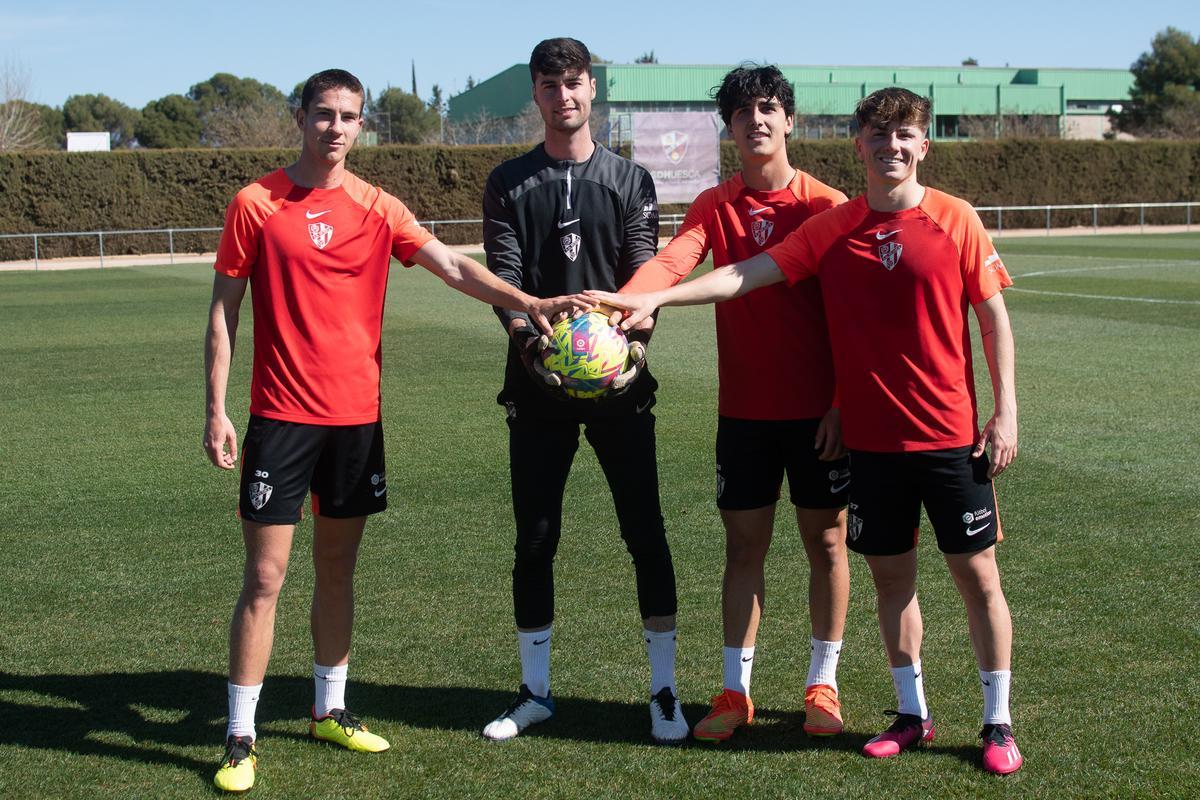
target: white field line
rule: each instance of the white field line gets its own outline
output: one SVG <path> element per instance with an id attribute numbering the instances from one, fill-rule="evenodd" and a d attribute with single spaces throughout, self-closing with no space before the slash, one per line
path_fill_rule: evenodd
<path id="1" fill-rule="evenodd" d="M 1200 261 L 1161 261 L 1109 266 L 1099 266 L 1037 271 L 1012 276 L 1014 281 L 1025 278 L 1073 273 L 1094 272 L 1182 266 L 1190 267 L 1200 265 Z M 1007 290 L 1042 295 L 1127 302 L 1137 302 L 1155 304 L 1190 305 L 1200 305 L 1200 300 L 1182 300 L 1104 295 L 1029 289 L 1013 285 Z"/>

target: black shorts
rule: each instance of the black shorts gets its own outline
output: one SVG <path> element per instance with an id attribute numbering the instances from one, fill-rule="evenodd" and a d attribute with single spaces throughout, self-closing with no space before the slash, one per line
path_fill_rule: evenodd
<path id="1" fill-rule="evenodd" d="M 845 457 L 831 461 L 820 461 L 814 442 L 820 420 L 749 420 L 720 416 L 718 422 L 716 444 L 717 506 L 723 510 L 750 510 L 772 505 L 779 499 L 783 476 L 787 474 L 791 503 L 802 508 L 819 509 L 840 508 L 846 505 L 850 475 L 849 461 Z"/>
<path id="2" fill-rule="evenodd" d="M 977 459 L 971 458 L 972 445 L 952 449 L 903 453 L 849 452 L 855 479 L 851 488 L 847 526 L 847 544 L 849 549 L 865 555 L 897 555 L 911 551 L 917 544 L 921 509 L 923 504 L 933 527 L 940 550 L 948 555 L 982 551 L 996 542 L 1000 525 L 993 485 L 988 476 L 989 460 L 986 454 Z"/>
<path id="3" fill-rule="evenodd" d="M 312 513 L 333 518 L 351 518 L 377 513 L 387 508 L 387 491 L 382 428 L 381 422 L 344 426 L 328 426 L 287 422 L 251 415 L 243 445 L 239 511 L 242 519 L 269 524 L 293 524 L 299 520 L 305 495 L 312 490 Z"/>

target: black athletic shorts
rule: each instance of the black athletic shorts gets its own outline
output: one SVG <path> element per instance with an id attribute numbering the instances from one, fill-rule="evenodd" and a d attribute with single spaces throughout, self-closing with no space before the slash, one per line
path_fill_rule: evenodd
<path id="1" fill-rule="evenodd" d="M 898 555 L 912 550 L 917 544 L 922 504 L 932 524 L 940 550 L 950 555 L 982 551 L 996 542 L 1000 525 L 993 485 L 988 476 L 989 460 L 986 454 L 976 459 L 971 457 L 972 445 L 952 449 L 902 453 L 878 453 L 853 450 L 849 454 L 855 480 L 851 488 L 847 524 L 847 544 L 849 549 L 867 555 Z"/>
<path id="2" fill-rule="evenodd" d="M 791 501 L 796 507 L 814 509 L 840 508 L 846 506 L 850 476 L 849 461 L 844 457 L 831 461 L 820 461 L 814 443 L 820 420 L 750 420 L 719 416 L 716 442 L 717 504 L 721 510 L 750 510 L 772 505 L 779 499 L 783 476 L 787 476 Z"/>
<path id="3" fill-rule="evenodd" d="M 387 507 L 387 491 L 382 428 L 381 422 L 344 426 L 328 426 L 287 422 L 251 415 L 243 445 L 239 511 L 242 519 L 269 524 L 293 524 L 301 518 L 304 497 L 311 489 L 313 514 L 333 518 L 350 518 L 378 513 Z"/>

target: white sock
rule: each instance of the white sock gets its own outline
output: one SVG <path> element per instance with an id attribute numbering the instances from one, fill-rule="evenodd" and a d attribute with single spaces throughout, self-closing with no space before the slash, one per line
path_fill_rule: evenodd
<path id="1" fill-rule="evenodd" d="M 1011 670 L 986 671 L 980 668 L 979 672 L 984 698 L 983 724 L 1011 724 L 1011 717 L 1009 707 L 1009 700 L 1011 681 Z"/>
<path id="2" fill-rule="evenodd" d="M 811 648 L 810 665 L 806 684 L 806 688 L 818 684 L 828 684 L 837 692 L 836 672 L 843 641 L 829 641 L 819 640 L 814 637 L 811 641 Z"/>
<path id="3" fill-rule="evenodd" d="M 314 718 L 320 719 L 328 715 L 334 709 L 346 709 L 344 696 L 348 675 L 348 663 L 337 666 L 323 666 L 314 662 L 313 669 L 315 694 L 314 707 Z"/>
<path id="4" fill-rule="evenodd" d="M 550 644 L 552 626 L 541 631 L 533 632 L 518 631 L 519 650 L 522 669 L 522 681 L 536 697 L 545 697 L 549 695 Z"/>
<path id="5" fill-rule="evenodd" d="M 912 665 L 891 668 L 892 677 L 898 701 L 898 711 L 903 714 L 910 714 L 918 716 L 923 720 L 929 716 L 924 693 L 921 662 L 918 658 Z"/>
<path id="6" fill-rule="evenodd" d="M 723 651 L 724 673 L 724 688 L 740 692 L 748 697 L 750 692 L 750 684 L 755 650 L 754 646 L 744 648 L 724 646 Z"/>
<path id="7" fill-rule="evenodd" d="M 261 693 L 262 683 L 252 686 L 239 686 L 231 682 L 227 684 L 228 696 L 229 719 L 226 736 L 247 736 L 252 739 L 256 739 L 255 718 L 256 707 Z"/>
<path id="8" fill-rule="evenodd" d="M 655 695 L 665 687 L 670 689 L 672 694 L 676 694 L 675 679 L 676 644 L 676 631 L 654 632 L 644 629 L 644 638 L 646 642 L 651 671 L 650 694 Z"/>

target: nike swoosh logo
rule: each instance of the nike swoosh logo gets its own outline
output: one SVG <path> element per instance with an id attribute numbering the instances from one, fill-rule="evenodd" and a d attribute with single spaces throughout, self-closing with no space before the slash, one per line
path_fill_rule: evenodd
<path id="1" fill-rule="evenodd" d="M 647 399 L 644 403 L 635 407 L 635 413 L 639 414 L 643 412 L 650 406 L 651 400 Z"/>
<path id="2" fill-rule="evenodd" d="M 744 663 L 749 662 L 753 660 L 753 657 L 744 657 L 740 660 Z"/>
<path id="3" fill-rule="evenodd" d="M 896 230 L 888 232 L 877 231 L 875 235 L 878 240 L 883 240 L 888 238 L 900 232 L 900 230 Z"/>
<path id="4" fill-rule="evenodd" d="M 559 221 L 556 226 L 560 229 L 564 228 L 579 222 L 579 218 L 566 222 Z"/>
<path id="5" fill-rule="evenodd" d="M 984 680 L 983 679 L 982 684 L 985 686 L 991 686 L 990 681 Z"/>
<path id="6" fill-rule="evenodd" d="M 545 644 L 548 640 L 548 636 L 547 638 L 540 640 L 535 640 L 531 643 L 535 646 Z"/>
<path id="7" fill-rule="evenodd" d="M 835 494 L 843 491 L 849 484 L 849 480 L 842 483 L 831 487 L 831 493 Z"/>
<path id="8" fill-rule="evenodd" d="M 966 536 L 973 536 L 985 530 L 990 527 L 990 523 L 985 523 L 984 525 L 978 528 L 974 529 L 968 526 L 966 530 Z"/>
<path id="9" fill-rule="evenodd" d="M 753 216 L 769 211 L 770 207 L 761 207 L 763 208 L 751 209 L 748 210 L 748 215 Z"/>
<path id="10" fill-rule="evenodd" d="M 326 214 L 331 213 L 332 209 L 327 210 L 315 213 L 306 210 L 306 218 L 311 220 L 318 218 Z"/>
<path id="11" fill-rule="evenodd" d="M 376 490 L 374 492 L 375 497 L 380 497 L 384 495 L 387 491 L 386 486 L 385 488 Z"/>

